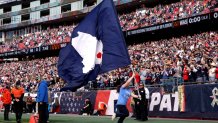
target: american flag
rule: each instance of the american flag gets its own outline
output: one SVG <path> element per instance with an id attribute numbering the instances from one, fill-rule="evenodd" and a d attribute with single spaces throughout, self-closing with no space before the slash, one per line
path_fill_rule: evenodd
<path id="1" fill-rule="evenodd" d="M 91 101 L 93 106 L 94 106 L 96 97 L 96 92 L 78 92 L 76 93 L 63 93 L 60 101 L 61 111 L 61 113 L 65 113 L 64 114 L 68 113 L 79 114 L 80 110 L 83 108 L 85 101 L 86 98 L 90 98 Z"/>

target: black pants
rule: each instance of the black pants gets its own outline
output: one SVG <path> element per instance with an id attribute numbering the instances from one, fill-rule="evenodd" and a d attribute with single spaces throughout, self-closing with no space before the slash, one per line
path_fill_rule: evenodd
<path id="1" fill-rule="evenodd" d="M 138 101 L 135 105 L 135 109 L 136 119 L 138 120 L 142 119 L 141 118 L 140 105 Z"/>
<path id="2" fill-rule="evenodd" d="M 80 114 L 81 115 L 84 113 L 88 113 L 86 114 L 91 115 L 91 109 L 92 108 L 89 107 L 81 109 Z"/>
<path id="3" fill-rule="evenodd" d="M 126 106 L 124 105 L 117 105 L 116 108 L 117 106 L 116 117 L 120 117 L 118 121 L 118 123 L 123 123 L 124 119 L 129 116 L 129 112 Z"/>
<path id="4" fill-rule="evenodd" d="M 36 111 L 36 102 L 33 102 L 32 105 L 32 109 L 35 113 Z"/>
<path id="5" fill-rule="evenodd" d="M 27 104 L 28 109 L 28 113 L 32 113 L 32 104 Z"/>
<path id="6" fill-rule="evenodd" d="M 47 110 L 46 109 L 47 113 L 46 113 L 47 114 L 46 117 L 47 117 L 47 121 L 49 121 L 49 112 L 47 107 Z M 48 106 L 47 106 L 48 107 Z"/>
<path id="7" fill-rule="evenodd" d="M 4 109 L 5 107 L 4 114 L 4 120 L 9 120 L 9 116 L 10 108 L 10 104 L 4 104 Z"/>
<path id="8" fill-rule="evenodd" d="M 139 104 L 136 105 L 136 119 L 139 120 L 143 121 L 148 120 L 148 116 L 147 118 L 148 114 L 148 107 L 147 102 L 149 101 L 145 100 L 147 101 L 140 101 Z"/>
<path id="9" fill-rule="evenodd" d="M 39 119 L 38 123 L 47 123 L 48 115 L 48 107 L 47 103 L 41 103 L 43 104 L 38 103 L 38 107 Z"/>
<path id="10" fill-rule="evenodd" d="M 14 108 L 14 104 L 12 104 L 11 107 L 11 113 L 14 113 L 15 112 Z"/>
<path id="11" fill-rule="evenodd" d="M 19 102 L 15 101 L 14 102 L 14 110 L 16 115 L 16 119 L 17 123 L 20 123 L 21 121 L 23 110 L 23 101 L 17 101 Z"/>

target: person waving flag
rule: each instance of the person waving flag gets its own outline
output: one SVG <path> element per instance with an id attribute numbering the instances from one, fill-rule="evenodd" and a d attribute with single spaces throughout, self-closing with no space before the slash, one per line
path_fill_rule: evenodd
<path id="1" fill-rule="evenodd" d="M 61 78 L 67 82 L 67 85 L 60 91 L 65 91 L 69 90 L 71 91 L 75 91 L 79 88 L 85 85 L 90 81 L 96 79 L 97 75 L 122 67 L 124 67 L 130 64 L 130 59 L 125 42 L 124 36 L 120 26 L 117 14 L 112 0 L 103 0 L 99 5 L 94 8 L 74 30 L 71 35 L 71 41 L 66 47 L 62 48 L 59 54 L 58 69 L 58 73 Z"/>

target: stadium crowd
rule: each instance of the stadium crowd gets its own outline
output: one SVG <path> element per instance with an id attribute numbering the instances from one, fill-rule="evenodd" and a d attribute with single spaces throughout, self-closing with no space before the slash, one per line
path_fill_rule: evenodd
<path id="1" fill-rule="evenodd" d="M 206 0 L 202 1 L 196 0 L 198 1 L 184 1 L 167 5 L 158 5 L 152 8 L 147 8 L 145 7 L 138 9 L 135 11 L 127 14 L 123 14 L 119 15 L 120 23 L 123 30 L 129 30 L 145 26 L 148 26 L 158 24 L 175 20 L 192 16 L 199 14 L 209 13 L 211 8 L 212 9 L 217 5 L 217 1 L 215 0 Z M 16 37 L 13 37 L 13 40 L 8 42 L 4 42 L 0 47 L 0 53 L 31 48 L 37 47 L 54 44 L 58 43 L 69 42 L 70 40 L 70 36 L 72 31 L 75 27 L 77 25 L 72 25 L 68 26 L 61 26 L 57 28 L 47 28 L 47 29 L 40 32 L 31 33 Z"/>
<path id="2" fill-rule="evenodd" d="M 140 44 L 136 44 L 128 47 L 133 66 L 139 74 L 140 80 L 144 83 L 148 85 L 161 84 L 161 79 L 168 79 L 171 77 L 181 78 L 182 81 L 187 82 L 213 82 L 217 81 L 218 77 L 218 32 L 206 32 L 190 36 L 183 36 L 178 38 L 174 38 L 156 41 L 147 42 Z M 129 75 L 128 74 L 129 70 L 125 69 L 121 69 L 108 73 L 97 78 L 99 83 L 102 87 L 106 86 L 110 86 L 117 85 L 113 83 L 119 83 L 120 78 L 127 79 Z"/>
<path id="3" fill-rule="evenodd" d="M 0 45 L 0 53 L 11 51 L 20 50 L 25 49 L 32 48 L 54 44 L 68 42 L 70 41 L 70 37 L 71 33 L 73 30 L 75 26 L 76 25 L 73 25 L 69 26 L 60 26 L 57 28 L 47 28 L 47 29 L 40 32 L 32 33 L 24 35 L 18 37 L 14 37 L 12 41 L 8 42 L 6 42 L 2 45 Z"/>
<path id="4" fill-rule="evenodd" d="M 196 34 L 192 36 L 183 36 L 178 38 L 164 39 L 157 41 L 150 41 L 139 44 L 135 44 L 128 47 L 129 52 L 134 68 L 138 73 L 138 76 L 142 82 L 148 85 L 154 85 L 161 84 L 161 79 L 167 79 L 171 77 L 181 78 L 185 82 L 199 82 L 212 83 L 217 81 L 218 75 L 218 32 L 203 32 L 205 33 Z M 31 60 L 25 61 L 20 61 L 5 63 L 0 64 L 0 68 L 1 78 L 0 83 L 10 83 L 13 85 L 16 81 L 20 80 L 25 88 L 27 92 L 36 90 L 37 81 L 45 74 L 47 75 L 49 80 L 51 80 L 53 84 L 52 89 L 53 91 L 57 91 L 64 85 L 58 77 L 56 65 L 58 58 L 56 57 L 47 57 L 49 58 Z M 120 84 L 121 81 L 128 79 L 130 70 L 131 69 L 125 68 L 121 69 L 118 69 L 108 73 L 98 76 L 97 80 L 92 83 L 95 88 L 115 87 Z"/>
<path id="5" fill-rule="evenodd" d="M 40 80 L 43 75 L 46 75 L 51 82 L 51 88 L 49 88 L 53 91 L 59 91 L 60 87 L 59 81 L 57 75 L 57 69 L 56 65 L 58 57 L 48 57 L 43 59 L 39 59 L 24 61 L 17 61 L 9 63 L 4 63 L 0 64 L 0 72 L 1 74 L 0 85 L 5 85 L 3 84 L 11 85 L 12 88 L 13 86 L 14 88 L 15 82 L 20 81 L 25 89 L 26 92 L 36 92 L 37 88 L 37 84 Z"/>
<path id="6" fill-rule="evenodd" d="M 153 25 L 167 22 L 184 18 L 201 14 L 209 13 L 212 8 L 217 4 L 217 1 L 215 0 L 204 0 L 200 1 L 198 0 L 194 1 L 184 0 L 185 1 L 169 4 L 171 5 L 161 5 L 161 4 L 152 8 L 148 8 L 144 7 L 137 10 L 133 12 L 126 14 L 120 15 L 119 17 L 121 26 L 123 30 L 130 30 L 135 29 L 141 27 L 149 26 Z"/>
<path id="7" fill-rule="evenodd" d="M 143 43 L 131 45 L 128 46 L 128 50 L 136 76 L 134 77 L 135 81 L 141 82 L 140 87 L 144 90 L 143 83 L 146 85 L 159 86 L 163 84 L 166 79 L 176 78 L 180 82 L 186 84 L 213 84 L 218 81 L 218 32 L 211 31 L 192 35 L 176 37 L 154 41 L 147 41 Z M 7 89 L 10 96 L 9 90 L 24 88 L 24 92 L 21 94 L 27 94 L 24 99 L 25 105 L 24 103 L 25 112 L 30 112 L 28 113 L 36 112 L 36 100 L 29 93 L 33 94 L 39 92 L 40 84 L 39 83 L 43 78 L 49 81 L 48 86 L 46 80 L 46 87 L 49 86 L 49 91 L 48 95 L 54 92 L 59 92 L 64 85 L 63 80 L 58 75 L 57 65 L 58 57 L 45 57 L 47 58 L 33 59 L 28 59 L 21 61 L 0 62 L 0 94 Z M 184 18 L 198 14 L 202 14 L 210 12 L 210 9 L 218 2 L 215 0 L 206 0 L 202 1 L 184 1 L 167 5 L 159 5 L 153 8 L 146 8 L 144 7 L 128 14 L 119 15 L 120 22 L 123 30 L 130 30 L 144 26 L 148 26 Z M 14 37 L 11 42 L 7 42 L 0 46 L 0 53 L 37 47 L 55 44 L 58 43 L 70 42 L 70 34 L 75 27 L 75 25 L 69 26 L 60 26 L 57 28 L 49 28 L 41 32 L 32 33 L 17 37 Z M 98 76 L 96 80 L 89 83 L 89 89 L 97 88 L 104 89 L 110 89 L 116 87 L 131 78 L 132 71 L 129 66 L 128 67 L 115 70 Z M 48 108 L 54 108 L 53 112 L 60 110 L 60 106 L 58 96 L 54 94 L 54 102 L 47 100 L 50 107 Z M 87 98 L 85 104 L 91 105 L 91 101 Z M 12 104 L 11 110 L 16 109 L 16 104 Z M 86 110 L 83 107 L 81 114 Z M 21 118 L 16 122 L 20 123 Z M 18 100 L 24 97 L 20 96 Z M 10 108 L 6 109 L 8 113 Z M 42 90 L 47 93 L 47 90 Z"/>

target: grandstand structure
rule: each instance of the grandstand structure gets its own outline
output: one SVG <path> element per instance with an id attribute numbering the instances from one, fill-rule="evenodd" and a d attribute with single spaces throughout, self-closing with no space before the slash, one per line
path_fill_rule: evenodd
<path id="1" fill-rule="evenodd" d="M 30 55 L 39 53 L 45 51 L 46 53 L 52 50 L 56 50 L 56 56 L 59 50 L 59 49 L 65 46 L 67 41 L 43 44 L 46 41 L 40 42 L 42 45 L 27 46 L 23 46 L 24 41 L 27 36 L 34 36 L 29 34 L 38 33 L 48 29 L 48 27 L 52 27 L 52 28 L 65 25 L 73 25 L 68 32 L 69 34 L 72 30 L 81 19 L 98 4 L 102 0 L 93 0 L 89 1 L 73 0 L 67 0 L 63 1 L 59 0 L 32 0 L 28 1 L 12 0 L 11 0 L 0 3 L 0 43 L 3 45 L 0 45 L 0 58 L 6 58 L 22 56 Z M 123 24 L 123 20 L 126 21 L 124 17 L 128 18 L 132 20 L 134 18 L 129 18 L 130 14 L 126 16 L 122 16 L 122 14 L 129 13 L 136 10 L 142 13 L 146 10 L 147 11 L 151 11 L 144 8 L 151 8 L 162 4 L 163 7 L 175 3 L 180 1 L 176 0 L 170 1 L 166 1 L 158 0 L 160 1 L 140 0 L 114 0 L 114 2 L 117 6 L 118 11 L 120 15 L 121 25 L 124 31 L 124 34 L 128 43 L 132 44 L 136 42 L 143 42 L 154 37 L 154 39 L 158 37 L 160 39 L 165 36 L 171 37 L 175 35 L 185 34 L 188 30 L 191 33 L 195 33 L 196 30 L 208 29 L 215 28 L 217 23 L 217 13 L 215 9 L 215 6 L 208 8 L 209 10 L 201 12 L 189 14 L 183 17 L 174 17 L 168 20 L 165 17 L 165 20 L 161 22 L 156 21 L 155 23 L 150 24 L 143 20 L 137 21 L 140 23 L 132 24 L 134 22 L 127 22 L 135 26 L 128 25 L 129 29 L 125 29 L 125 24 Z M 152 20 L 152 18 L 159 18 L 151 15 L 151 19 L 148 15 L 148 20 Z M 138 37 L 139 40 L 135 41 L 135 37 Z M 160 18 L 162 14 L 157 13 Z M 146 18 L 146 16 L 141 16 L 140 14 L 141 18 Z M 51 46 L 51 44 L 56 44 L 58 45 Z M 27 44 L 31 42 L 29 40 Z M 170 15 L 173 16 L 178 16 L 176 15 Z M 200 27 L 202 29 L 197 29 Z"/>
<path id="2" fill-rule="evenodd" d="M 1 49 L 1 58 L 19 56 L 19 54 L 26 54 L 26 55 L 39 52 L 44 51 L 48 52 L 48 50 L 58 50 L 66 45 L 66 44 L 51 46 L 47 46 L 40 48 L 36 48 L 39 46 L 30 47 L 34 49 L 23 48 L 22 46 L 17 46 L 17 49 L 13 48 L 9 50 L 2 50 L 10 44 L 13 44 L 14 39 L 20 37 L 19 41 L 16 40 L 16 43 L 19 44 L 24 36 L 28 36 L 28 34 L 41 32 L 49 27 L 56 27 L 64 25 L 70 25 L 79 23 L 79 21 L 99 3 L 102 1 L 100 0 L 89 0 L 91 1 L 83 0 L 38 0 L 10 0 L 1 3 L 0 6 L 0 43 L 2 44 Z M 121 8 L 121 9 L 125 7 L 138 5 L 144 1 L 137 2 L 139 1 L 127 0 L 115 0 L 114 3 Z M 132 4 L 126 4 L 130 2 Z"/>
<path id="3" fill-rule="evenodd" d="M 66 20 L 72 21 L 73 19 L 77 18 L 81 15 L 85 14 L 91 10 L 97 2 L 101 2 L 99 1 L 92 1 L 92 3 L 87 6 L 87 4 L 82 1 L 76 0 L 67 0 L 63 1 L 59 0 L 21 0 L 11 0 L 7 2 L 2 2 L 0 6 L 0 40 L 2 43 L 5 42 L 10 42 L 14 39 L 13 38 L 25 35 L 32 33 L 40 32 L 44 29 L 45 30 L 47 26 L 44 25 L 47 24 L 52 25 L 57 23 L 58 22 L 62 22 Z M 43 50 L 48 50 L 48 47 L 44 47 Z M 14 55 L 19 54 L 19 50 L 18 53 L 16 51 Z M 35 50 L 34 48 L 30 51 Z M 25 51 L 23 52 L 27 52 L 29 51 Z"/>

